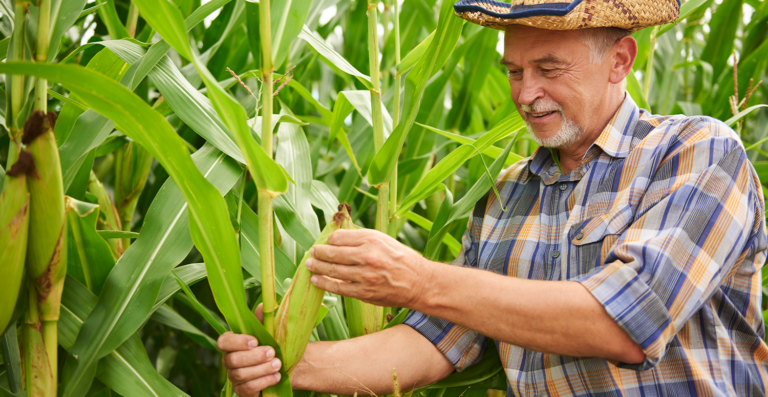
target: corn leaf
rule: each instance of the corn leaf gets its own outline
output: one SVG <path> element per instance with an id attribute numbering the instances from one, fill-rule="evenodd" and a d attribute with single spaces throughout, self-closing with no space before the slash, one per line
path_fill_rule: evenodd
<path id="1" fill-rule="evenodd" d="M 315 32 L 311 31 L 308 27 L 304 26 L 298 37 L 304 40 L 328 62 L 332 68 L 357 78 L 366 88 L 371 89 L 373 88 L 370 77 L 359 71 L 338 53 L 320 36 Z"/>
<path id="2" fill-rule="evenodd" d="M 106 280 L 115 263 L 108 243 L 97 233 L 96 228 L 99 216 L 99 205 L 79 201 L 67 196 L 66 201 L 69 235 L 67 242 L 69 246 L 68 251 L 68 275 L 75 271 L 82 273 L 84 283 L 93 294 L 99 295 Z"/>
<path id="3" fill-rule="evenodd" d="M 463 145 L 476 145 L 476 140 L 471 138 L 441 130 L 430 126 L 424 125 L 420 123 L 416 123 L 417 125 L 439 134 Z M 502 155 L 504 149 L 494 146 L 490 146 L 482 151 L 483 154 L 495 159 Z M 508 167 L 513 164 L 522 159 L 524 157 L 511 152 L 505 163 Z"/>
<path id="4" fill-rule="evenodd" d="M 433 190 L 438 185 L 465 162 L 476 155 L 489 147 L 499 140 L 508 136 L 524 127 L 524 123 L 519 114 L 516 113 L 509 116 L 476 141 L 474 145 L 463 145 L 458 148 L 449 154 L 432 169 L 427 174 L 424 178 L 404 200 L 398 209 L 394 216 L 397 217 L 404 215 L 413 205 L 427 197 Z"/>
<path id="5" fill-rule="evenodd" d="M 455 17 L 451 2 L 443 2 L 440 11 L 440 17 L 435 36 L 426 52 L 412 72 L 406 77 L 405 96 L 401 120 L 390 137 L 386 141 L 381 150 L 377 153 L 368 170 L 368 180 L 371 185 L 375 186 L 389 181 L 394 171 L 405 139 L 412 126 L 418 111 L 419 103 L 428 81 L 445 63 L 458 42 L 461 33 L 462 19 Z"/>
<path id="6" fill-rule="evenodd" d="M 279 69 L 287 56 L 292 42 L 299 35 L 306 21 L 312 2 L 311 0 L 284 0 L 271 3 L 270 11 L 272 48 L 272 56 L 275 69 Z"/>
<path id="7" fill-rule="evenodd" d="M 149 360 L 145 348 L 137 334 L 133 334 L 122 344 L 99 361 L 98 371 L 94 375 L 111 389 L 125 396 L 187 396 L 157 372 Z M 83 326 L 85 320 L 97 304 L 97 297 L 74 278 L 68 276 L 62 297 L 61 312 L 58 331 L 59 335 L 59 342 L 64 349 L 71 350 L 77 336 Z"/>

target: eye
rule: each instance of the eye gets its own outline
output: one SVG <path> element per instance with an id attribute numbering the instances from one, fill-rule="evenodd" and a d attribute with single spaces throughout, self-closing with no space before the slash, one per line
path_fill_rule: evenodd
<path id="1" fill-rule="evenodd" d="M 518 70 L 508 70 L 508 76 L 515 79 L 520 78 L 520 77 L 522 74 L 522 72 Z"/>

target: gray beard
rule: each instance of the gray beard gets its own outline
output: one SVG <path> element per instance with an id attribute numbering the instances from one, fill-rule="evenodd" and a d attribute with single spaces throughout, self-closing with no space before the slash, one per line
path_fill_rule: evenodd
<path id="1" fill-rule="evenodd" d="M 536 135 L 526 119 L 526 125 L 529 131 L 539 146 L 550 148 L 566 148 L 579 141 L 583 134 L 584 130 L 574 122 L 566 118 L 563 112 L 561 110 L 560 113 L 563 123 L 559 131 L 554 136 L 547 138 L 541 138 Z"/>

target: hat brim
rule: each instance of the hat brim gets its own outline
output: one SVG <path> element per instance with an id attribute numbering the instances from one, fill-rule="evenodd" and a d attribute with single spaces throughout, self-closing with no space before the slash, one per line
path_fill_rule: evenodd
<path id="1" fill-rule="evenodd" d="M 455 13 L 460 17 L 474 23 L 503 31 L 508 25 L 523 25 L 552 30 L 571 30 L 601 27 L 613 27 L 625 29 L 633 32 L 643 28 L 673 22 L 678 18 L 680 5 L 679 0 L 644 0 L 627 2 L 617 1 L 576 0 L 569 2 L 547 2 L 543 0 L 526 1 L 530 4 L 512 4 L 489 0 L 461 0 L 454 4 Z"/>

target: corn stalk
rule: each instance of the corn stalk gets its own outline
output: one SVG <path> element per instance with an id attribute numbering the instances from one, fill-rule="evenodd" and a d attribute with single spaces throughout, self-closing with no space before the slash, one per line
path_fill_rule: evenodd
<path id="1" fill-rule="evenodd" d="M 393 126 L 396 126 L 400 120 L 400 101 L 402 86 L 402 77 L 399 72 L 395 71 L 394 88 L 393 121 Z M 400 39 L 399 14 L 399 4 L 398 0 L 394 0 L 394 26 L 395 54 L 395 63 L 397 66 L 401 62 Z M 389 214 L 389 218 L 392 218 L 397 210 L 398 200 L 398 181 L 397 172 L 394 172 L 390 183 Z M 389 225 L 388 234 L 396 239 L 399 229 L 399 222 L 394 218 Z"/>
<path id="2" fill-rule="evenodd" d="M 262 288 L 264 320 L 264 326 L 270 334 L 275 335 L 275 313 L 277 307 L 274 277 L 274 254 L 273 250 L 274 242 L 273 210 L 272 195 L 266 189 L 258 189 L 258 206 L 260 241 L 259 241 Z M 260 21 L 260 32 L 262 51 L 262 79 L 263 83 L 262 104 L 262 128 L 261 145 L 268 157 L 273 158 L 273 150 L 272 146 L 273 138 L 272 125 L 273 103 L 273 83 L 272 78 L 273 70 L 270 13 L 270 0 L 262 0 L 259 5 Z"/>
<path id="3" fill-rule="evenodd" d="M 368 4 L 368 51 L 372 86 L 371 90 L 371 107 L 373 126 L 374 147 L 376 152 L 380 151 L 385 142 L 381 98 L 381 91 L 379 71 L 379 54 L 377 34 L 377 11 L 378 0 Z M 384 308 L 362 302 L 356 299 L 345 297 L 344 300 L 348 324 L 351 338 L 379 331 L 384 319 Z M 390 191 L 389 181 L 378 185 L 378 203 L 376 209 L 375 228 L 384 233 L 389 233 Z"/>

